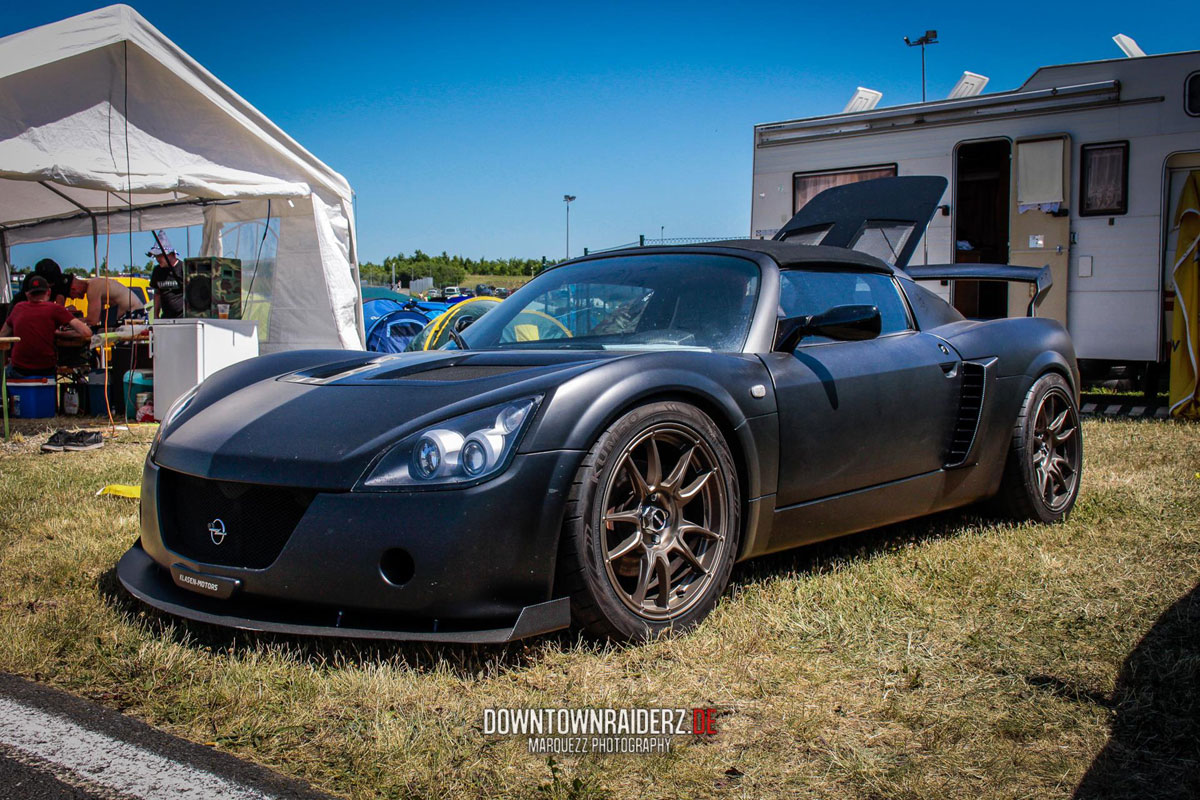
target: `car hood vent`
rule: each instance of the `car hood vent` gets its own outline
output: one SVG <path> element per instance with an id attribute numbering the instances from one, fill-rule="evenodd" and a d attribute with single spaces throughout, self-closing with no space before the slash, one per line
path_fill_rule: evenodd
<path id="1" fill-rule="evenodd" d="M 462 364 L 430 368 L 426 370 L 412 371 L 411 368 L 389 371 L 371 376 L 371 380 L 386 380 L 384 379 L 450 382 L 472 380 L 491 377 L 528 369 L 528 366 Z"/>

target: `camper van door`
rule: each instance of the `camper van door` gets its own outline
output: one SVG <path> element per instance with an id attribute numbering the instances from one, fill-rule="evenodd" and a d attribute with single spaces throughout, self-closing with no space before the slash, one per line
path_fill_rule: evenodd
<path id="1" fill-rule="evenodd" d="M 1012 162 L 1012 187 L 1010 193 L 1010 263 L 1019 266 L 1043 267 L 1049 264 L 1053 278 L 1053 286 L 1037 307 L 1036 316 L 1056 319 L 1065 326 L 1067 322 L 1067 306 L 1070 236 L 1069 200 L 1071 141 L 1067 134 L 1052 134 L 1016 140 Z M 1009 286 L 1009 316 L 1019 316 L 1030 300 L 1031 286 L 1014 283 Z"/>

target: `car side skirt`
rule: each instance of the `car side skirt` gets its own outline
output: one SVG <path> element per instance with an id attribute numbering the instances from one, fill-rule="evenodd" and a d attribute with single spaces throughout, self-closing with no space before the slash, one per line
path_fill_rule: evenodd
<path id="1" fill-rule="evenodd" d="M 950 470 L 942 469 L 866 488 L 776 509 L 768 544 L 762 554 L 818 542 L 912 519 L 971 503 L 988 496 L 991 482 L 989 474 L 976 468 Z"/>

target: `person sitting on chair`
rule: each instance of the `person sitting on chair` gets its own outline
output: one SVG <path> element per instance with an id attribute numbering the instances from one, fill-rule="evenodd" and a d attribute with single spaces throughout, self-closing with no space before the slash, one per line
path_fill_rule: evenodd
<path id="1" fill-rule="evenodd" d="M 130 313 L 144 308 L 144 302 L 129 288 L 114 278 L 100 277 L 85 279 L 72 278 L 69 295 L 73 299 L 87 297 L 87 310 L 86 323 L 94 328 L 101 327 L 105 330 L 114 330 L 121 319 Z"/>
<path id="2" fill-rule="evenodd" d="M 55 333 L 60 327 L 69 326 L 81 336 L 91 338 L 91 329 L 65 307 L 49 301 L 51 289 L 49 282 L 43 276 L 35 275 L 30 281 L 26 294 L 28 299 L 15 305 L 0 331 L 0 336 L 18 336 L 21 340 L 13 345 L 8 371 L 11 377 L 36 377 L 54 375 L 57 367 L 57 356 Z"/>

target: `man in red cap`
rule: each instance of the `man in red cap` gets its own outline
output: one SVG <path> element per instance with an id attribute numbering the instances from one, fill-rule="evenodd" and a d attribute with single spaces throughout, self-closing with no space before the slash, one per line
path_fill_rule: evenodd
<path id="1" fill-rule="evenodd" d="M 21 340 L 13 345 L 9 370 L 11 377 L 29 377 L 54 375 L 57 367 L 57 353 L 54 334 L 60 327 L 69 326 L 82 336 L 90 338 L 92 333 L 88 326 L 65 307 L 49 301 L 50 283 L 40 275 L 35 275 L 30 279 L 26 294 L 28 299 L 14 305 L 0 332 L 0 336 L 18 336 Z"/>

